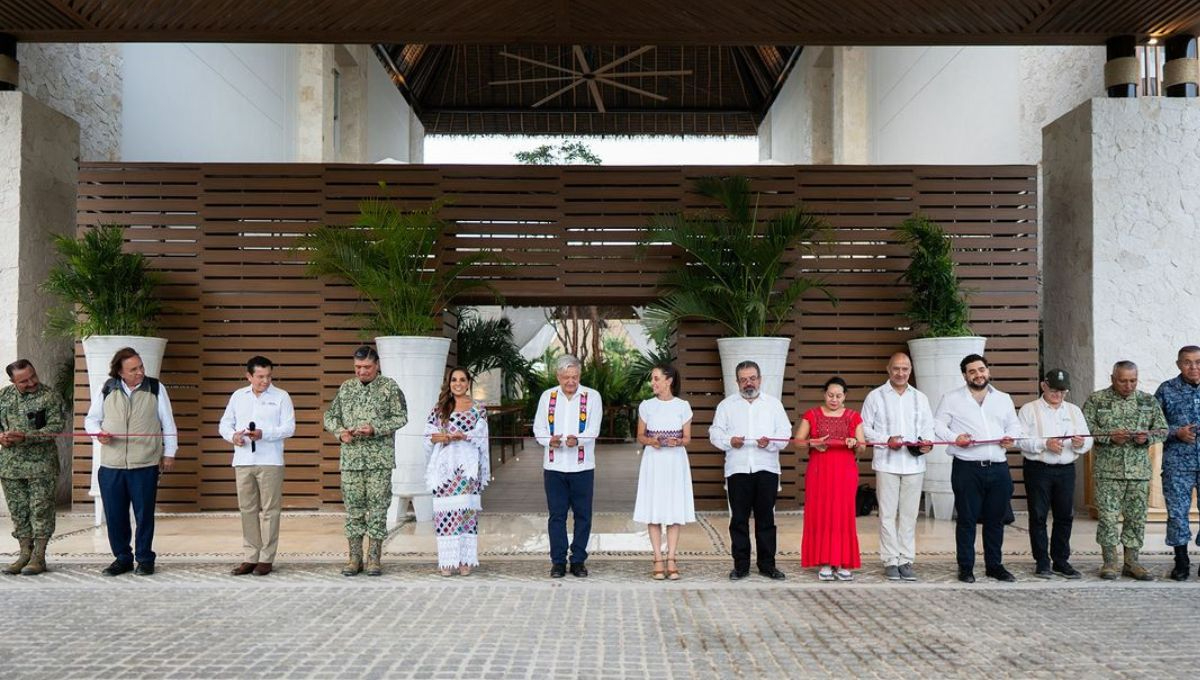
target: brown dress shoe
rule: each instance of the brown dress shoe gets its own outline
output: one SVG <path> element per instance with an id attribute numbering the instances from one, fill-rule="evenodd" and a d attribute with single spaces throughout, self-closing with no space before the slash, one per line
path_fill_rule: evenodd
<path id="1" fill-rule="evenodd" d="M 270 574 L 272 571 L 272 563 L 263 563 L 259 562 L 253 569 L 253 574 L 257 576 L 264 576 Z"/>
<path id="2" fill-rule="evenodd" d="M 235 576 L 245 575 L 250 573 L 256 569 L 256 563 L 244 562 L 232 569 L 230 573 Z"/>

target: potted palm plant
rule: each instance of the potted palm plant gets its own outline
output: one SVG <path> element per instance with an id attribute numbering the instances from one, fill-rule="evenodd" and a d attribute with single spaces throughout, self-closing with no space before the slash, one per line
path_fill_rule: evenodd
<path id="1" fill-rule="evenodd" d="M 920 215 L 914 215 L 903 222 L 897 230 L 901 242 L 909 247 L 911 260 L 900 280 L 910 287 L 906 315 L 920 336 L 908 342 L 914 370 L 914 383 L 927 397 L 935 408 L 944 394 L 963 385 L 959 362 L 970 353 L 983 354 L 987 339 L 972 334 L 969 324 L 970 309 L 967 303 L 967 295 L 957 277 L 951 251 L 951 240 L 942 227 Z M 943 446 L 938 446 L 927 457 L 927 466 L 923 484 L 927 510 L 937 519 L 950 519 L 953 509 L 953 494 L 950 483 L 951 461 Z"/>
<path id="2" fill-rule="evenodd" d="M 717 201 L 722 211 L 695 215 L 677 214 L 652 218 L 643 246 L 665 242 L 683 249 L 687 262 L 664 273 L 658 282 L 663 296 L 647 310 L 647 315 L 656 322 L 672 325 L 686 319 L 707 320 L 720 326 L 731 336 L 718 340 L 726 395 L 736 393 L 735 365 L 744 360 L 756 360 L 762 371 L 762 391 L 780 398 L 791 338 L 777 336 L 780 328 L 791 318 L 796 304 L 809 290 L 817 290 L 837 302 L 821 283 L 799 274 L 799 257 L 813 251 L 812 243 L 826 227 L 823 221 L 796 206 L 764 219 L 760 218 L 748 177 L 703 177 L 695 182 L 695 192 Z"/>
<path id="3" fill-rule="evenodd" d="M 161 277 L 148 269 L 146 259 L 142 254 L 123 252 L 124 226 L 106 225 L 89 229 L 76 238 L 61 235 L 54 237 L 53 246 L 58 256 L 42 286 L 43 290 L 57 297 L 62 303 L 49 311 L 47 334 L 80 339 L 84 349 L 91 399 L 97 399 L 107 377 L 111 359 L 118 349 L 132 346 L 141 356 L 147 376 L 158 378 L 168 340 L 154 336 L 162 305 L 156 293 Z M 100 446 L 94 442 L 92 473 L 89 495 L 95 499 L 95 514 L 97 526 L 103 521 L 97 475 Z"/>
<path id="4" fill-rule="evenodd" d="M 442 336 L 441 315 L 458 296 L 472 289 L 491 288 L 485 281 L 463 277 L 466 271 L 485 259 L 484 253 L 465 254 L 454 263 L 443 267 L 436 259 L 435 249 L 448 224 L 438 217 L 442 201 L 420 210 L 405 211 L 385 199 L 369 199 L 362 202 L 355 222 L 349 226 L 321 226 L 296 241 L 297 252 L 308 260 L 309 275 L 339 279 L 353 287 L 371 308 L 371 314 L 362 316 L 364 337 L 373 337 L 381 359 L 381 373 L 396 380 L 406 398 L 410 422 L 396 434 L 396 469 L 393 475 L 393 502 L 389 512 L 389 525 L 398 523 L 402 499 L 411 499 L 419 522 L 432 519 L 432 502 L 424 485 L 424 457 L 420 440 L 425 416 L 436 402 L 447 360 L 451 340 Z"/>

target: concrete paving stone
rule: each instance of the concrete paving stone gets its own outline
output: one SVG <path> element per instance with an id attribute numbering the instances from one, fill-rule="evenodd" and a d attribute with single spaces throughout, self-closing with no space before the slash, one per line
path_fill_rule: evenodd
<path id="1" fill-rule="evenodd" d="M 6 617 L 20 612 L 21 622 L 0 639 L 0 673 L 5 677 L 245 677 L 594 678 L 931 677 L 1197 677 L 1200 657 L 1178 652 L 1200 644 L 1200 582 L 1104 582 L 1095 577 L 1095 558 L 1078 561 L 1088 575 L 1080 581 L 1043 581 L 1021 572 L 1015 585 L 984 579 L 970 587 L 954 581 L 954 564 L 934 561 L 924 566 L 922 583 L 894 585 L 869 568 L 853 583 L 821 583 L 805 572 L 780 584 L 758 577 L 731 584 L 723 560 L 692 560 L 686 582 L 665 584 L 647 579 L 642 559 L 597 559 L 591 579 L 551 581 L 538 560 L 489 561 L 472 577 L 442 579 L 422 563 L 395 560 L 380 579 L 343 579 L 332 563 L 295 563 L 268 578 L 249 581 L 226 576 L 224 562 L 171 562 L 151 578 L 109 578 L 98 575 L 99 563 L 65 563 L 43 576 L 0 578 L 0 597 Z M 1157 573 L 1169 564 L 1160 558 L 1148 561 Z"/>

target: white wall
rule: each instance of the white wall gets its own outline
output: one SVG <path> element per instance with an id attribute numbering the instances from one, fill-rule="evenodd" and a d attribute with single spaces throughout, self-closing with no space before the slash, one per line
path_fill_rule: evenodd
<path id="1" fill-rule="evenodd" d="M 1021 162 L 1019 147 L 1019 47 L 889 47 L 871 49 L 869 60 L 869 108 L 871 162 L 879 164 L 981 164 Z"/>
<path id="2" fill-rule="evenodd" d="M 367 142 L 364 162 L 375 162 L 390 158 L 395 160 L 415 162 L 410 151 L 410 108 L 389 77 L 383 65 L 374 55 L 370 54 L 370 63 L 367 67 Z"/>
<path id="3" fill-rule="evenodd" d="M 281 162 L 293 160 L 295 143 L 296 47 L 287 45 L 181 43 L 177 44 L 124 44 L 124 62 L 121 159 L 140 161 L 255 162 Z"/>
<path id="4" fill-rule="evenodd" d="M 809 47 L 804 49 L 759 128 L 760 160 L 788 164 L 805 164 L 829 161 L 821 157 L 825 149 L 832 150 L 832 136 L 814 144 L 815 132 L 819 130 L 828 133 L 831 110 L 830 90 L 832 83 L 832 63 L 824 47 Z"/>

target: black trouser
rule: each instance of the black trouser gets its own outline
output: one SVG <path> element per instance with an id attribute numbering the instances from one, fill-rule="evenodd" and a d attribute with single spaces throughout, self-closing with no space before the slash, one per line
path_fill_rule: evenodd
<path id="1" fill-rule="evenodd" d="M 955 495 L 956 527 L 956 552 L 959 569 L 972 570 L 975 562 L 976 523 L 982 520 L 985 564 L 988 568 L 1001 567 L 1004 522 L 1013 490 L 1013 485 L 1007 462 L 982 463 L 955 458 L 952 465 L 951 484 Z"/>
<path id="2" fill-rule="evenodd" d="M 749 520 L 752 513 L 754 517 L 758 567 L 760 571 L 775 569 L 776 531 L 774 511 L 779 485 L 779 474 L 767 471 L 759 471 L 752 473 L 738 473 L 725 478 L 731 515 L 729 529 L 735 569 L 745 572 L 749 570 L 751 547 L 749 528 Z"/>
<path id="3" fill-rule="evenodd" d="M 1070 540 L 1073 522 L 1073 501 L 1076 472 L 1074 464 L 1053 465 L 1026 459 L 1024 466 L 1024 475 L 1030 518 L 1030 537 L 1032 553 L 1038 568 L 1068 563 L 1070 556 Z M 1049 512 L 1053 512 L 1053 531 L 1048 548 L 1047 520 Z"/>

